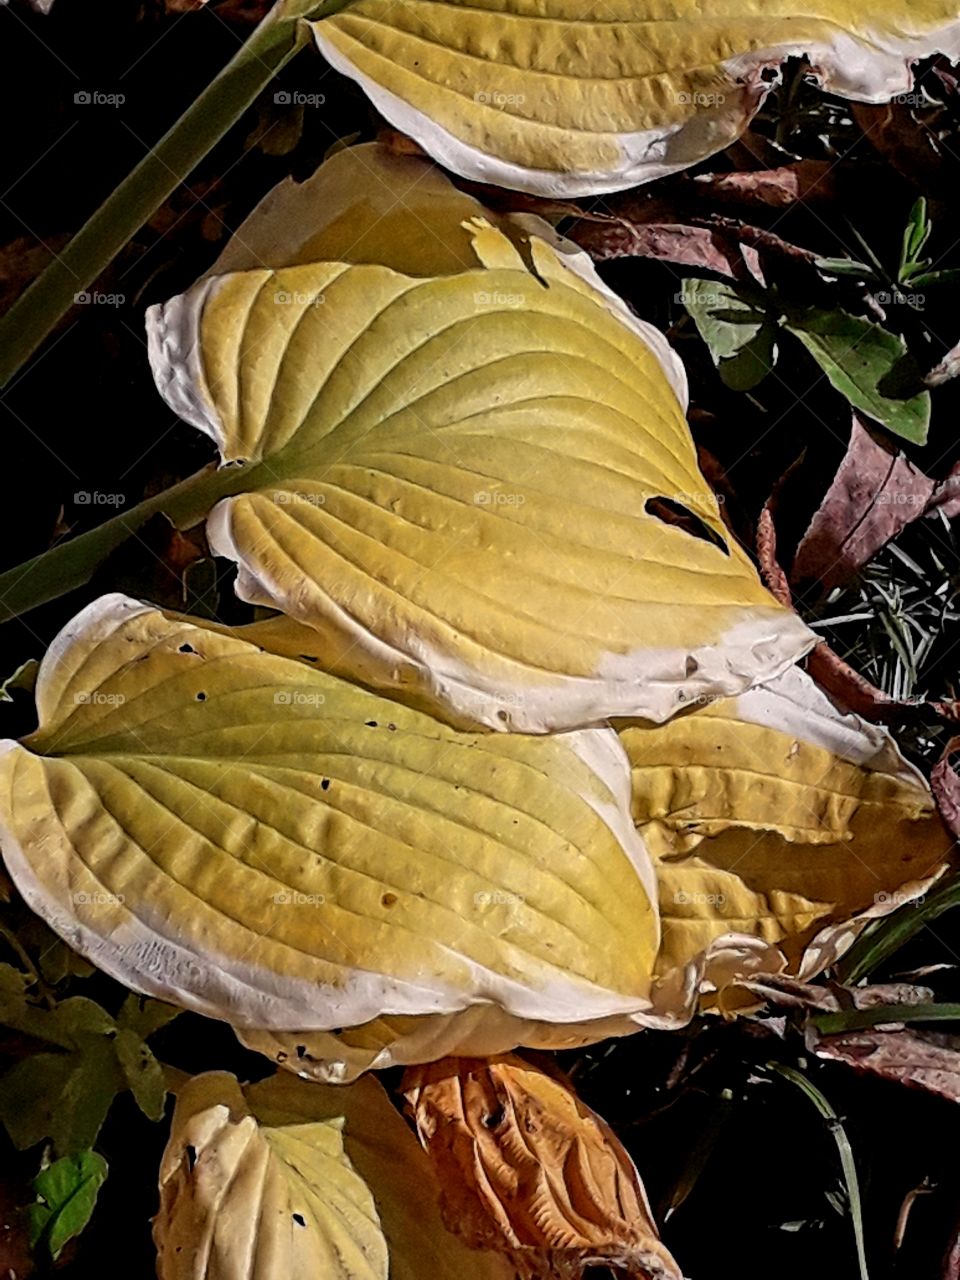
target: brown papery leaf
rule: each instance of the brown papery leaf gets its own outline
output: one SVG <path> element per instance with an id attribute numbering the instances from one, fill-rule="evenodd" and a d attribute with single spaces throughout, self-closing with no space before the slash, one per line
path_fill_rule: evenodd
<path id="1" fill-rule="evenodd" d="M 603 1265 L 624 1271 L 637 1280 L 683 1280 L 676 1263 L 660 1241 L 639 1176 L 632 1160 L 606 1123 L 578 1099 L 570 1085 L 512 1054 L 486 1060 L 454 1058 L 407 1070 L 403 1086 L 422 1143 L 433 1162 L 443 1189 L 442 1211 L 446 1225 L 474 1248 L 502 1250 L 525 1280 L 577 1280 L 589 1266 Z"/>
<path id="2" fill-rule="evenodd" d="M 845 1064 L 859 1072 L 928 1092 L 950 1101 L 960 1102 L 960 1037 L 903 1028 L 884 1030 L 875 1028 L 822 1036 L 815 1042 L 817 1057 Z"/>
<path id="3" fill-rule="evenodd" d="M 847 451 L 840 468 L 798 547 L 791 576 L 793 582 L 815 580 L 830 588 L 850 579 L 882 548 L 925 511 L 935 489 L 935 483 L 897 451 L 881 441 L 855 415 Z"/>
<path id="4" fill-rule="evenodd" d="M 952 834 L 960 840 L 960 779 L 954 765 L 954 759 L 960 752 L 960 737 L 954 737 L 948 743 L 940 760 L 931 772 L 931 788 L 943 819 Z"/>

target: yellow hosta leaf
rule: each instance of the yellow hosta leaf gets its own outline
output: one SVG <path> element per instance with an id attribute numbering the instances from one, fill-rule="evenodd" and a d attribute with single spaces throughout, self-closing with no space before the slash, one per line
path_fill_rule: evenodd
<path id="1" fill-rule="evenodd" d="M 296 1124 L 314 1116 L 343 1117 L 344 1148 L 349 1160 L 372 1191 L 389 1253 L 391 1280 L 462 1280 L 466 1276 L 480 1280 L 513 1280 L 513 1274 L 502 1256 L 472 1251 L 443 1225 L 440 1210 L 440 1189 L 435 1172 L 413 1134 L 378 1082 L 369 1077 L 348 1088 L 306 1084 L 285 1073 L 246 1087 L 245 1095 L 260 1121 L 269 1125 Z"/>
<path id="2" fill-rule="evenodd" d="M 458 723 L 534 732 L 577 727 L 619 713 L 664 720 L 691 696 L 735 692 L 779 673 L 814 642 L 808 628 L 764 591 L 747 556 L 727 533 L 702 475 L 679 400 L 675 366 L 655 339 L 587 279 L 581 259 L 532 235 L 521 250 L 503 231 L 475 219 L 469 230 L 476 268 L 435 276 L 402 274 L 378 263 L 319 262 L 215 275 L 150 315 L 150 343 L 154 375 L 172 407 L 218 442 L 225 494 L 207 521 L 211 547 L 239 564 L 238 591 L 247 600 L 278 609 L 320 632 L 325 668 L 433 706 Z M 412 221 L 443 237 L 463 198 L 418 203 L 416 183 L 396 215 L 397 254 Z M 305 221 L 323 192 L 339 190 L 331 175 L 338 154 L 320 172 L 327 175 L 311 195 L 288 191 L 282 217 L 263 213 L 255 235 L 283 242 L 280 259 L 298 261 L 302 250 L 276 228 L 292 223 L 289 201 L 304 200 Z M 374 161 L 351 159 L 358 233 L 373 254 L 379 179 Z M 346 252 L 342 213 L 320 229 L 318 249 Z M 670 518 L 678 506 L 693 515 L 702 537 Z"/>
<path id="3" fill-rule="evenodd" d="M 387 1249 L 373 1195 L 344 1153 L 342 1121 L 312 1117 L 274 1124 L 258 1123 L 234 1077 L 212 1072 L 188 1082 L 179 1098 L 160 1173 L 160 1210 L 154 1224 L 159 1280 L 316 1280 L 386 1280 L 389 1270 Z"/>
<path id="4" fill-rule="evenodd" d="M 581 1102 L 568 1084 L 513 1056 L 484 1061 L 456 1058 L 408 1071 L 403 1087 L 413 1112 L 420 1138 L 432 1161 L 442 1187 L 444 1220 L 475 1247 L 503 1250 L 523 1277 L 579 1277 L 591 1266 L 604 1265 L 650 1280 L 682 1280 L 678 1266 L 660 1241 L 634 1163 L 605 1122 Z"/>
<path id="5" fill-rule="evenodd" d="M 28 903 L 85 956 L 135 989 L 253 1028 L 327 1030 L 362 1024 L 382 1015 L 451 1012 L 479 1003 L 496 1004 L 519 1018 L 571 1023 L 644 1010 L 658 939 L 652 870 L 629 817 L 629 770 L 615 733 L 598 729 L 548 737 L 457 733 L 424 715 L 215 629 L 206 629 L 116 595 L 96 601 L 63 630 L 41 665 L 36 692 L 40 728 L 20 744 L 6 743 L 0 757 L 0 810 L 5 864 Z"/>
<path id="6" fill-rule="evenodd" d="M 313 25 L 318 46 L 331 65 L 359 83 L 382 114 L 449 169 L 481 181 L 544 194 L 583 194 L 620 189 L 682 169 L 727 146 L 746 128 L 776 76 L 769 73 L 789 57 L 807 54 L 825 89 L 860 101 L 881 102 L 910 88 L 910 62 L 939 51 L 955 58 L 960 54 L 960 24 L 953 0 L 880 0 L 870 6 L 851 0 L 551 0 L 357 0 Z"/>
<path id="7" fill-rule="evenodd" d="M 887 731 L 840 712 L 804 673 L 795 668 L 765 688 L 757 688 L 735 699 L 716 701 L 663 726 L 632 725 L 620 733 L 633 769 L 633 816 L 657 865 L 663 936 L 657 971 L 664 976 L 715 949 L 717 967 L 731 974 L 742 964 L 769 967 L 773 949 L 795 963 L 818 930 L 826 930 L 819 944 L 808 951 L 804 963 L 815 968 L 833 953 L 826 948 L 831 926 L 861 914 L 884 914 L 913 894 L 943 866 L 951 847 L 924 779 L 902 758 Z"/>

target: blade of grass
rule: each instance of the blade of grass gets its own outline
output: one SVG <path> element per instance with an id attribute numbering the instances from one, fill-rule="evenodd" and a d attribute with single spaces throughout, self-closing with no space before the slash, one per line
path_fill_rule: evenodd
<path id="1" fill-rule="evenodd" d="M 861 981 L 929 924 L 947 911 L 960 905 L 960 879 L 952 878 L 920 902 L 908 903 L 890 915 L 869 925 L 854 945 L 837 965 L 838 976 L 844 984 L 853 985 Z"/>
<path id="2" fill-rule="evenodd" d="M 778 1073 L 801 1089 L 815 1106 L 830 1128 L 838 1148 L 847 1194 L 855 1237 L 860 1276 L 861 1280 L 869 1280 L 866 1256 L 859 1182 L 851 1145 L 839 1117 L 825 1096 L 799 1071 L 786 1065 L 770 1061 L 767 1068 Z"/>
<path id="3" fill-rule="evenodd" d="M 879 1005 L 866 1008 L 814 1014 L 810 1018 L 811 1023 L 823 1034 L 834 1034 L 846 1031 L 863 1029 L 886 1024 L 899 1023 L 960 1021 L 960 1004 L 936 1003 L 932 1004 L 898 1005 Z"/>

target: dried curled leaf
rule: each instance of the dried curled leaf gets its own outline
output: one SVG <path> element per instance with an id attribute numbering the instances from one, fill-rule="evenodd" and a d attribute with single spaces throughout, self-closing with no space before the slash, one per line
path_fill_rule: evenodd
<path id="1" fill-rule="evenodd" d="M 919 892 L 947 863 L 951 845 L 921 774 L 904 760 L 886 730 L 840 712 L 806 675 L 795 668 L 770 684 L 734 699 L 716 701 L 664 726 L 631 725 L 620 734 L 632 766 L 634 817 L 657 866 L 663 938 L 657 964 L 662 979 L 672 972 L 717 985 L 749 970 L 780 969 L 787 959 L 808 974 L 828 963 L 855 935 L 864 917 L 885 914 Z"/>
<path id="2" fill-rule="evenodd" d="M 787 57 L 807 54 L 825 89 L 862 102 L 882 102 L 910 88 L 910 62 L 938 51 L 957 57 L 959 28 L 953 0 L 881 0 L 869 6 L 846 0 L 678 0 L 667 5 L 651 0 L 358 0 L 313 25 L 318 46 L 331 65 L 359 83 L 382 114 L 446 167 L 477 180 L 547 195 L 587 194 L 624 188 L 682 169 L 731 144 L 746 128 Z"/>
<path id="3" fill-rule="evenodd" d="M 682 389 L 663 339 L 635 321 L 594 282 L 579 256 L 532 234 L 520 250 L 510 236 L 476 217 L 463 232 L 464 197 L 455 193 L 431 202 L 412 184 L 388 223 L 387 248 L 377 250 L 377 214 L 398 158 L 383 172 L 375 158 L 332 158 L 308 193 L 290 188 L 257 216 L 255 242 L 277 235 L 283 266 L 214 275 L 149 315 L 154 376 L 172 408 L 216 440 L 223 462 L 224 494 L 207 521 L 211 547 L 239 564 L 238 592 L 251 602 L 274 607 L 320 632 L 326 668 L 429 705 L 455 722 L 531 733 L 577 727 L 618 712 L 662 720 L 677 711 L 682 696 L 734 692 L 779 673 L 813 644 L 812 632 L 768 595 L 743 550 L 730 539 L 702 475 L 678 395 Z M 354 219 L 365 261 L 301 261 L 306 252 L 347 252 L 345 220 Z M 295 207 L 307 218 L 329 192 L 332 202 L 309 236 L 293 234 Z M 455 260 L 469 251 L 474 267 L 458 271 Z M 346 165 L 349 200 L 335 181 Z M 423 161 L 407 158 L 431 186 Z M 445 275 L 408 274 L 444 266 Z"/>
<path id="4" fill-rule="evenodd" d="M 547 737 L 458 733 L 424 715 L 251 644 L 226 630 L 193 624 L 119 596 L 106 596 L 87 608 L 53 641 L 37 682 L 38 731 L 0 751 L 0 811 L 4 860 L 25 900 L 81 953 L 131 987 L 243 1026 L 279 1030 L 347 1028 L 386 1014 L 446 1013 L 491 1003 L 522 1019 L 574 1022 L 644 1011 L 658 938 L 652 869 L 629 817 L 629 767 L 614 732 L 600 729 Z"/>
<path id="5" fill-rule="evenodd" d="M 403 1086 L 422 1143 L 433 1163 L 442 1187 L 444 1220 L 475 1248 L 503 1251 L 523 1276 L 573 1280 L 593 1265 L 607 1266 L 647 1280 L 682 1280 L 678 1267 L 660 1241 L 637 1170 L 613 1132 L 563 1081 L 514 1056 L 483 1060 L 455 1058 L 407 1071 Z"/>

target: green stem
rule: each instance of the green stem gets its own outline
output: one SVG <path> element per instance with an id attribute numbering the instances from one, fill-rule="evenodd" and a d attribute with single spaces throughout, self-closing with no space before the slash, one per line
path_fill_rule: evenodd
<path id="1" fill-rule="evenodd" d="M 113 550 L 138 531 L 150 517 L 161 512 L 167 515 L 180 527 L 187 527 L 202 520 L 219 499 L 249 484 L 250 469 L 234 467 L 218 470 L 210 466 L 172 487 L 111 518 L 95 528 L 64 542 L 0 575 L 0 622 L 4 622 L 84 585 Z"/>
<path id="2" fill-rule="evenodd" d="M 279 70 L 299 49 L 304 37 L 299 18 L 310 8 L 300 0 L 281 0 L 268 13 L 237 53 L 171 128 L 111 194 L 43 273 L 33 282 L 0 321 L 0 387 L 4 386 L 41 344 L 73 303 L 77 293 L 86 290 L 151 216 L 227 132 Z M 317 18 L 343 4 L 337 0 L 333 4 L 315 5 Z"/>

